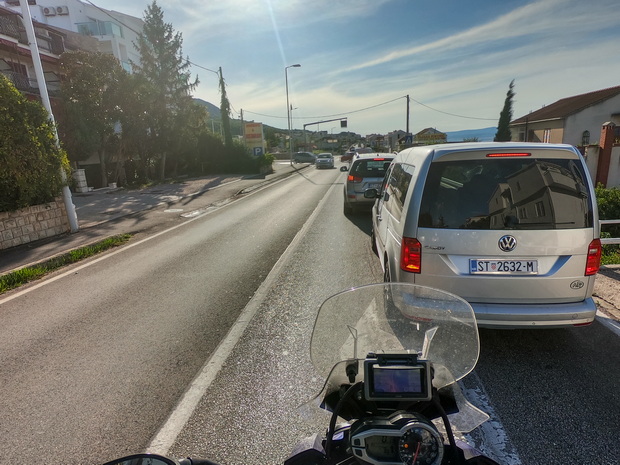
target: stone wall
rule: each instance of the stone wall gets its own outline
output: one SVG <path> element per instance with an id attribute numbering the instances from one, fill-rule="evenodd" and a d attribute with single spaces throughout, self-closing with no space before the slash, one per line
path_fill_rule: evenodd
<path id="1" fill-rule="evenodd" d="M 45 238 L 54 236 L 71 231 L 64 203 L 62 197 L 58 197 L 54 201 L 49 203 L 25 208 L 11 212 L 0 212 L 0 250 L 5 249 Z"/>

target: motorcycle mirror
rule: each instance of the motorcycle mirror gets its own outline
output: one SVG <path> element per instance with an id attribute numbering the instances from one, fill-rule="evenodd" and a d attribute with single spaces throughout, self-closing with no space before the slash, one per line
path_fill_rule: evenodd
<path id="1" fill-rule="evenodd" d="M 166 457 L 154 454 L 137 454 L 121 458 L 108 462 L 103 465 L 178 465 L 178 463 Z"/>

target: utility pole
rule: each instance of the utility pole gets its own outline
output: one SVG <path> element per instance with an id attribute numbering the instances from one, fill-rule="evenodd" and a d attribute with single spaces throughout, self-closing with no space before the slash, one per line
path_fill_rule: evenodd
<path id="1" fill-rule="evenodd" d="M 409 124 L 410 120 L 410 97 L 408 94 L 406 97 L 407 104 L 406 105 L 407 110 L 406 111 L 406 132 L 408 136 L 409 134 L 410 128 Z"/>
<path id="2" fill-rule="evenodd" d="M 219 67 L 219 75 L 220 79 L 219 81 L 221 93 L 221 103 L 220 107 L 222 126 L 224 134 L 224 140 L 226 148 L 231 149 L 233 141 L 232 137 L 230 119 L 230 105 L 226 95 L 225 84 L 222 73 L 221 67 Z"/>
<path id="3" fill-rule="evenodd" d="M 50 102 L 46 84 L 39 51 L 31 16 L 29 8 L 26 0 L 19 0 L 24 24 L 30 48 L 38 86 L 40 93 L 42 102 L 47 112 L 54 127 L 55 141 L 56 145 L 60 148 L 60 145 L 55 125 L 55 121 Z M 79 228 L 75 206 L 73 205 L 71 192 L 69 186 L 65 184 L 67 180 L 65 171 L 61 167 L 61 178 L 65 185 L 62 190 L 63 199 L 70 227 L 72 233 L 78 232 Z"/>

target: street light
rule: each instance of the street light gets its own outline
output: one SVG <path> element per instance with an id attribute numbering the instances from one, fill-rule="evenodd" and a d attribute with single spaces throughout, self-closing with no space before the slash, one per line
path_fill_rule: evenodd
<path id="1" fill-rule="evenodd" d="M 287 114 L 288 131 L 289 141 L 289 145 L 290 165 L 293 166 L 293 161 L 291 141 L 291 111 L 289 102 L 288 85 L 288 79 L 287 72 L 288 68 L 296 67 L 297 68 L 302 66 L 299 64 L 296 64 L 285 67 L 285 80 L 286 92 Z"/>

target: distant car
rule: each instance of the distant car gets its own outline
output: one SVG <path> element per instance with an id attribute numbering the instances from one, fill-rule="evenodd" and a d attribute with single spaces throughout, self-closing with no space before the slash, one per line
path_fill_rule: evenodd
<path id="1" fill-rule="evenodd" d="M 297 163 L 310 163 L 314 164 L 317 156 L 312 153 L 308 152 L 296 152 L 294 155 L 294 162 Z"/>
<path id="2" fill-rule="evenodd" d="M 343 163 L 347 163 L 351 161 L 353 157 L 356 153 L 355 151 L 348 151 L 343 155 L 341 156 L 340 161 Z"/>
<path id="3" fill-rule="evenodd" d="M 330 153 L 319 153 L 316 158 L 315 165 L 317 169 L 322 168 L 334 168 L 334 159 L 332 154 Z"/>
<path id="4" fill-rule="evenodd" d="M 374 151 L 369 147 L 358 147 L 352 146 L 345 154 L 341 156 L 340 161 L 344 163 L 351 162 L 355 155 L 361 154 L 374 153 Z"/>
<path id="5" fill-rule="evenodd" d="M 366 153 L 355 155 L 349 167 L 347 179 L 344 185 L 344 213 L 349 214 L 360 208 L 370 209 L 374 203 L 375 199 L 369 199 L 364 196 L 364 192 L 368 189 L 375 189 L 379 190 L 384 179 L 385 174 L 395 155 L 386 153 Z"/>

